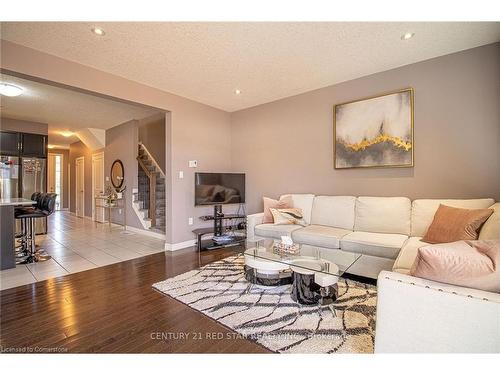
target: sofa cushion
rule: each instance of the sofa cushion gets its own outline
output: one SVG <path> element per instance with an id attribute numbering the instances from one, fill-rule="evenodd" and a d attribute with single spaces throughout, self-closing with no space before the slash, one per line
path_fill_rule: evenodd
<path id="1" fill-rule="evenodd" d="M 313 194 L 287 194 L 280 196 L 280 200 L 286 199 L 287 197 L 291 197 L 293 202 L 293 207 L 298 208 L 302 210 L 304 220 L 307 224 L 311 224 L 311 215 L 314 196 Z"/>
<path id="2" fill-rule="evenodd" d="M 280 209 L 287 208 L 292 208 L 293 203 L 291 197 L 287 197 L 284 199 L 279 201 L 271 198 L 265 197 L 263 197 L 264 215 L 263 219 L 263 223 L 274 223 L 273 215 L 272 214 L 270 210 L 270 208 Z"/>
<path id="3" fill-rule="evenodd" d="M 280 209 L 270 208 L 273 218 L 274 224 L 281 225 L 295 224 L 299 225 L 304 226 L 306 225 L 303 218 L 302 210 L 298 208 L 290 208 Z"/>
<path id="4" fill-rule="evenodd" d="M 404 244 L 393 266 L 393 271 L 404 274 L 409 274 L 412 266 L 416 258 L 418 251 L 420 247 L 428 245 L 428 243 L 421 241 L 422 237 L 410 237 Z"/>
<path id="5" fill-rule="evenodd" d="M 341 228 L 352 231 L 354 227 L 354 218 L 356 197 L 352 196 L 315 196 L 313 203 L 311 219 L 311 224 Z"/>
<path id="6" fill-rule="evenodd" d="M 477 240 L 480 228 L 484 223 L 494 212 L 492 209 L 465 209 L 446 206 L 441 204 L 436 212 L 433 220 L 422 240 L 429 243 L 448 243 L 463 240 Z"/>
<path id="7" fill-rule="evenodd" d="M 408 236 L 400 234 L 391 234 L 356 231 L 341 237 L 340 246 L 342 250 L 393 259 L 395 259 L 400 251 L 402 246 L 408 238 Z"/>
<path id="8" fill-rule="evenodd" d="M 327 226 L 315 225 L 311 225 L 292 232 L 292 237 L 295 243 L 306 244 L 314 246 L 337 249 L 340 248 L 340 239 L 344 236 L 353 232 L 349 230 Z"/>
<path id="9" fill-rule="evenodd" d="M 489 240 L 481 241 L 473 240 L 471 241 L 460 241 L 420 247 L 418 251 L 417 257 L 410 271 L 410 275 L 417 277 L 460 286 L 499 293 L 500 291 L 500 269 L 497 268 L 500 263 L 500 241 L 494 240 Z"/>
<path id="10" fill-rule="evenodd" d="M 411 236 L 416 236 L 420 237 L 424 236 L 433 220 L 435 214 L 440 204 L 452 207 L 470 209 L 482 209 L 490 207 L 494 203 L 494 199 L 462 199 L 464 200 L 456 199 L 417 199 L 412 202 L 411 219 Z"/>
<path id="11" fill-rule="evenodd" d="M 355 212 L 355 221 L 354 230 L 357 231 L 409 235 L 410 231 L 411 201 L 405 197 L 358 197 L 356 201 Z"/>
<path id="12" fill-rule="evenodd" d="M 489 240 L 500 239 L 500 203 L 496 203 L 488 208 L 495 210 L 494 212 L 488 219 L 481 228 L 479 236 L 479 240 Z"/>
<path id="13" fill-rule="evenodd" d="M 304 227 L 300 225 L 286 225 L 264 224 L 260 224 L 255 226 L 255 235 L 263 237 L 274 238 L 279 239 L 283 236 L 290 236 L 292 232 L 299 229 Z"/>

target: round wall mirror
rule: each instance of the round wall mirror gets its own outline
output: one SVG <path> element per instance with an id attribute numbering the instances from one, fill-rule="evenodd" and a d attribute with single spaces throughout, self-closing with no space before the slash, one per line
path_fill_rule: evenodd
<path id="1" fill-rule="evenodd" d="M 112 165 L 111 170 L 111 182 L 114 188 L 119 189 L 123 185 L 124 177 L 124 168 L 122 163 L 121 160 L 115 160 Z"/>

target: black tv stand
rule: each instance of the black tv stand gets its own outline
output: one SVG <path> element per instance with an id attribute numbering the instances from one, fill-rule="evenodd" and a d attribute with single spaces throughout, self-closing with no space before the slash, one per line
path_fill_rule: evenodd
<path id="1" fill-rule="evenodd" d="M 235 246 L 240 244 L 246 240 L 246 235 L 233 235 L 227 240 L 218 242 L 213 239 L 204 240 L 201 238 L 205 235 L 211 234 L 215 237 L 223 236 L 228 231 L 242 230 L 246 228 L 246 216 L 238 214 L 229 214 L 225 215 L 222 211 L 222 205 L 214 205 L 214 215 L 209 215 L 201 216 L 200 219 L 206 221 L 213 221 L 213 227 L 199 228 L 192 231 L 197 237 L 197 247 L 198 251 L 210 250 L 219 248 Z M 225 225 L 223 220 L 234 220 L 237 219 L 241 219 L 240 221 L 231 225 Z"/>
<path id="2" fill-rule="evenodd" d="M 223 221 L 224 215 L 222 211 L 222 205 L 214 205 L 214 215 L 213 213 L 214 221 L 214 236 L 221 236 L 223 232 Z"/>

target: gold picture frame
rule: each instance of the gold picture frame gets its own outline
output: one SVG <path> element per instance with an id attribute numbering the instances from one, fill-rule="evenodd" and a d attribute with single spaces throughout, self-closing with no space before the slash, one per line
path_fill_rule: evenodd
<path id="1" fill-rule="evenodd" d="M 403 89 L 396 90 L 334 105 L 333 110 L 333 139 L 334 169 L 375 168 L 409 168 L 414 167 L 414 90 L 411 86 Z M 376 103 L 372 101 L 383 97 L 385 101 L 393 101 L 395 105 L 400 105 L 399 113 L 403 113 L 406 118 L 406 111 L 409 117 L 409 124 L 400 124 L 395 120 L 392 126 L 396 128 L 396 132 L 405 136 L 386 134 L 383 130 L 386 125 L 383 121 L 378 130 L 378 135 L 374 138 L 366 139 L 366 132 L 376 133 L 375 126 L 379 124 L 375 119 L 368 119 L 372 122 L 364 128 L 356 122 L 356 130 L 358 134 L 354 134 L 358 141 L 357 143 L 350 143 L 344 140 L 339 140 L 337 132 L 339 126 L 337 117 L 342 111 L 354 113 L 351 118 L 359 117 L 356 111 L 363 111 L 362 105 L 352 106 L 347 111 L 348 105 L 366 102 L 365 106 L 371 105 L 371 112 L 365 108 L 365 112 L 377 113 Z M 343 119 L 341 114 L 342 132 L 351 136 L 349 129 L 349 116 L 344 115 L 348 120 Z M 383 107 L 389 105 L 378 100 L 378 111 L 384 111 Z M 368 161 L 375 158 L 386 159 L 370 165 Z M 392 159 L 405 162 L 387 162 L 387 159 Z M 409 137 L 404 131 L 409 131 Z M 404 118 L 400 118 L 399 121 L 403 122 Z M 379 116 L 384 114 L 378 112 Z"/>

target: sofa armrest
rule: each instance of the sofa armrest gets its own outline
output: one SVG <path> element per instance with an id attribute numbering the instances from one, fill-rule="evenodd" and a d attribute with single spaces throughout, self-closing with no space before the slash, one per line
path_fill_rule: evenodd
<path id="1" fill-rule="evenodd" d="M 393 272 L 383 271 L 379 274 L 377 287 L 378 291 L 375 345 L 375 353 L 432 353 L 436 352 L 449 353 L 457 352 L 496 353 L 500 352 L 500 294 L 444 284 Z"/>
<path id="2" fill-rule="evenodd" d="M 263 211 L 262 213 L 258 213 L 249 215 L 247 215 L 247 238 L 250 239 L 254 239 L 255 237 L 255 226 L 259 224 L 262 224 L 264 215 Z"/>

